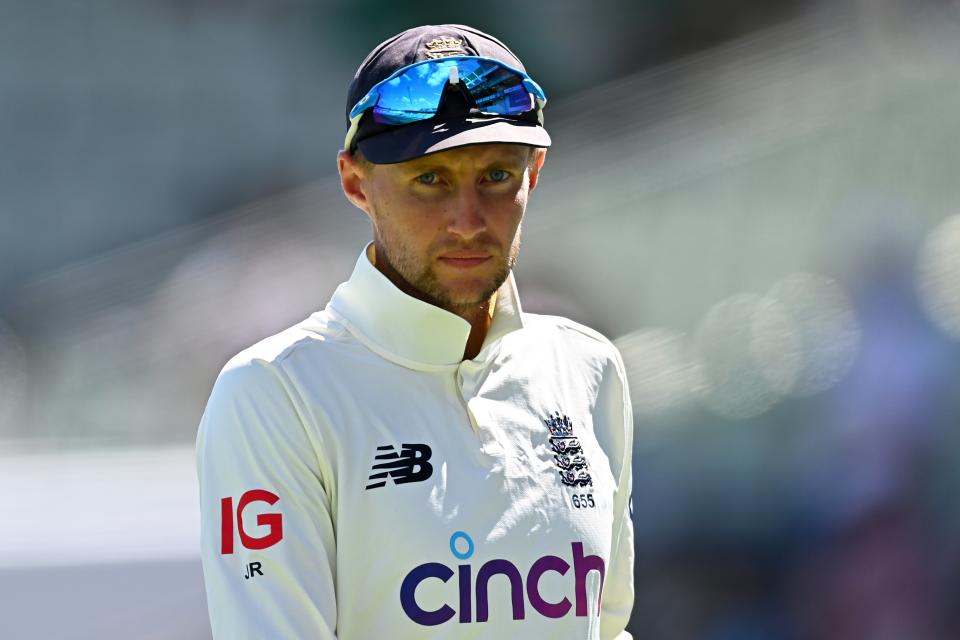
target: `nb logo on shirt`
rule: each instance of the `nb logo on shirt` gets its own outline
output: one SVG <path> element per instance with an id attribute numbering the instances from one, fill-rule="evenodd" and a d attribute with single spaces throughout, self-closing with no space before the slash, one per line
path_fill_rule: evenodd
<path id="1" fill-rule="evenodd" d="M 395 484 L 401 484 L 424 481 L 432 476 L 433 468 L 429 461 L 432 454 L 431 448 L 425 444 L 409 444 L 403 443 L 399 455 L 392 444 L 377 447 L 376 461 L 372 468 L 372 472 L 369 478 L 370 483 L 364 489 L 382 488 L 386 483 L 386 478 L 391 478 Z"/>

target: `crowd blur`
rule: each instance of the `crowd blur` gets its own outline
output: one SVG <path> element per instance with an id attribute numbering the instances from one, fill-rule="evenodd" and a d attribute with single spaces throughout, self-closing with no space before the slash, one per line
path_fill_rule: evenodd
<path id="1" fill-rule="evenodd" d="M 637 599 L 631 625 L 636 637 L 669 640 L 940 640 L 960 637 L 960 268 L 960 85 L 960 5 L 949 0 L 853 0 L 837 2 L 557 1 L 538 8 L 502 1 L 438 12 L 435 3 L 235 2 L 32 3 L 0 1 L 0 91 L 0 478 L 16 491 L 13 525 L 0 532 L 0 577 L 43 567 L 196 559 L 191 447 L 202 408 L 220 366 L 236 351 L 309 315 L 348 275 L 370 231 L 341 195 L 333 161 L 345 128 L 343 94 L 363 54 L 381 39 L 415 23 L 472 23 L 507 41 L 550 96 L 545 119 L 554 141 L 528 212 L 517 276 L 525 311 L 566 315 L 602 331 L 619 345 L 627 366 L 635 412 L 634 495 Z M 51 514 L 45 505 L 81 501 L 92 486 L 103 496 L 100 518 L 131 495 L 161 511 L 168 532 L 128 543 L 150 518 L 119 516 L 86 526 L 90 510 Z M 55 637 L 104 637 L 137 627 L 141 637 L 207 637 L 201 623 L 147 634 L 134 616 Z M 203 621 L 203 601 L 177 602 Z M 42 622 L 23 621 L 24 638 Z M 162 607 L 142 614 L 168 619 Z"/>

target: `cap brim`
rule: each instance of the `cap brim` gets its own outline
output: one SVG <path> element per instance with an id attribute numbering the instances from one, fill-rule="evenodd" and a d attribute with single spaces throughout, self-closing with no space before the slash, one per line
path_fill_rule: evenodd
<path id="1" fill-rule="evenodd" d="M 359 141 L 357 145 L 367 159 L 376 164 L 390 164 L 403 162 L 432 153 L 475 144 L 496 143 L 520 144 L 539 147 L 549 147 L 552 141 L 546 130 L 539 124 L 500 117 L 479 117 L 439 123 L 431 120 L 396 127 Z"/>

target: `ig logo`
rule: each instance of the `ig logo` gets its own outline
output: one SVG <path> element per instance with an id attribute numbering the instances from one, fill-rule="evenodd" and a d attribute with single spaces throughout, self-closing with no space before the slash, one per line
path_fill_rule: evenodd
<path id="1" fill-rule="evenodd" d="M 256 518 L 256 524 L 268 528 L 268 532 L 259 537 L 250 536 L 244 528 L 243 513 L 246 507 L 253 502 L 263 502 L 272 505 L 279 501 L 279 496 L 269 491 L 258 489 L 246 491 L 240 498 L 235 513 L 238 532 L 242 546 L 247 549 L 258 550 L 265 549 L 279 542 L 283 537 L 282 517 L 281 513 L 272 513 L 258 514 Z M 221 498 L 221 555 L 234 554 L 234 513 L 232 497 Z"/>

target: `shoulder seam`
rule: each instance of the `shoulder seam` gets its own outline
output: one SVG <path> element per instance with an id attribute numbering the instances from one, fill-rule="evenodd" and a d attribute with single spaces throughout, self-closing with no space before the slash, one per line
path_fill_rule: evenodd
<path id="1" fill-rule="evenodd" d="M 279 366 L 295 351 L 306 343 L 323 342 L 326 337 L 341 338 L 346 331 L 342 326 L 333 330 L 327 335 L 306 329 L 297 324 L 260 340 L 236 353 L 230 360 L 246 352 L 248 361 L 260 361 L 274 365 Z M 265 349 L 268 353 L 258 353 L 258 347 L 262 345 L 266 347 L 273 340 L 280 340 L 286 334 L 296 332 L 290 342 L 277 351 L 269 353 L 269 348 Z"/>
<path id="2" fill-rule="evenodd" d="M 284 360 L 299 346 L 307 339 L 315 340 L 328 337 L 320 333 L 311 330 L 302 326 L 309 318 L 289 328 L 288 330 L 295 330 L 303 334 L 288 345 L 280 352 L 275 356 L 278 363 Z M 346 332 L 346 328 L 342 324 L 338 327 L 334 328 L 327 324 L 326 328 L 333 328 L 331 337 L 341 337 Z"/>
<path id="3" fill-rule="evenodd" d="M 552 320 L 555 327 L 574 331 L 605 345 L 614 346 L 611 340 L 598 331 L 587 326 L 572 320 L 563 316 L 539 314 L 524 314 L 526 315 L 541 318 L 548 318 Z"/>

